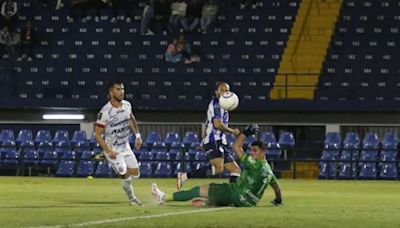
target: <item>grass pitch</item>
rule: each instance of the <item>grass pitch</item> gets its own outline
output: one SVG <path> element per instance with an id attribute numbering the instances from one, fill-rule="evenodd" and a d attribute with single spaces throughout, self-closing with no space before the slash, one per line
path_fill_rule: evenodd
<path id="1" fill-rule="evenodd" d="M 86 227 L 216 227 L 400 227 L 400 181 L 332 181 L 310 180 L 281 180 L 285 205 L 280 207 L 270 206 L 269 201 L 273 199 L 272 189 L 268 188 L 259 206 L 255 208 L 228 208 L 221 210 L 217 208 L 208 208 L 200 209 L 192 207 L 190 202 L 175 203 L 168 203 L 162 206 L 153 205 L 149 187 L 153 181 L 157 182 L 160 188 L 168 192 L 175 191 L 175 179 L 139 179 L 134 182 L 134 188 L 138 197 L 146 204 L 142 207 L 129 207 L 118 179 L 92 179 L 27 177 L 0 177 L 0 227 L 32 227 L 45 226 L 72 227 L 77 224 Z M 184 187 L 191 187 L 199 184 L 208 183 L 215 180 L 190 180 Z M 98 224 L 86 224 L 97 220 Z"/>

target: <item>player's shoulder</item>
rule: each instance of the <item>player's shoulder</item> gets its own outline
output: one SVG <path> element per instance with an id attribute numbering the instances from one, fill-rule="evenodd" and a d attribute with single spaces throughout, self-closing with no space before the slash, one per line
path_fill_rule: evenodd
<path id="1" fill-rule="evenodd" d="M 214 98 L 210 101 L 210 106 L 215 108 L 219 108 L 220 107 L 219 100 L 220 99 Z"/>
<path id="2" fill-rule="evenodd" d="M 108 102 L 104 105 L 103 106 L 100 110 L 100 112 L 108 112 L 112 107 L 112 106 L 110 102 Z"/>
<path id="3" fill-rule="evenodd" d="M 121 102 L 123 107 L 127 109 L 131 109 L 132 107 L 131 103 L 130 102 L 126 100 L 122 100 L 122 102 Z"/>

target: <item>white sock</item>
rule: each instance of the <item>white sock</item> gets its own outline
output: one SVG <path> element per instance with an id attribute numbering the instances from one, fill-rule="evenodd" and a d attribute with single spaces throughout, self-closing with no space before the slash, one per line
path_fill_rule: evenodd
<path id="1" fill-rule="evenodd" d="M 131 183 L 131 179 L 133 178 L 130 177 L 126 179 L 123 179 L 121 182 L 121 184 L 123 189 L 126 193 L 128 197 L 129 201 L 136 199 L 135 193 L 134 192 L 133 187 Z"/>

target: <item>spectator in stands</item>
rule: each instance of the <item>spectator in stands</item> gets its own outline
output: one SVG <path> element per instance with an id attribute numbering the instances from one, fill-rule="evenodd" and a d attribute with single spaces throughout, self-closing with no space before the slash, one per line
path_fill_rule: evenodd
<path id="1" fill-rule="evenodd" d="M 241 0 L 240 9 L 242 9 L 242 10 L 246 8 L 249 4 L 251 5 L 252 9 L 256 9 L 258 4 L 259 4 L 257 0 Z"/>
<path id="2" fill-rule="evenodd" d="M 175 64 L 182 61 L 183 57 L 183 55 L 182 54 L 178 52 L 178 39 L 176 38 L 174 38 L 172 43 L 168 45 L 168 47 L 165 54 L 165 61 L 168 62 L 175 63 Z"/>
<path id="3" fill-rule="evenodd" d="M 36 36 L 35 29 L 30 21 L 27 21 L 25 26 L 21 31 L 20 37 L 21 36 L 20 57 L 16 60 L 21 61 L 25 58 L 27 58 L 27 61 L 32 61 L 33 48 L 35 44 L 36 40 Z"/>
<path id="4" fill-rule="evenodd" d="M 216 19 L 218 11 L 218 6 L 215 2 L 214 0 L 208 0 L 205 4 L 202 9 L 202 16 L 200 21 L 201 25 L 201 29 L 203 34 L 206 34 L 208 29 L 210 26 Z"/>
<path id="5" fill-rule="evenodd" d="M 180 25 L 182 19 L 186 16 L 187 4 L 184 0 L 180 0 L 173 2 L 171 5 L 171 15 L 169 19 L 169 24 L 170 22 L 172 32 L 176 33 L 179 29 L 179 25 Z"/>
<path id="6" fill-rule="evenodd" d="M 154 7 L 155 3 L 154 0 L 148 0 L 147 2 L 146 0 L 145 6 L 143 10 L 141 24 L 141 35 L 154 35 L 154 33 L 149 27 L 151 20 L 153 20 L 155 12 L 153 11 L 155 10 Z"/>
<path id="7" fill-rule="evenodd" d="M 10 53 L 10 54 L 15 53 L 15 46 L 19 44 L 20 40 L 20 35 L 16 32 L 12 31 L 12 30 L 9 26 L 5 26 L 0 32 L 0 45 L 1 43 L 3 47 L 5 51 L 5 52 Z"/>
<path id="8" fill-rule="evenodd" d="M 191 3 L 188 3 L 187 11 L 186 15 L 181 21 L 182 26 L 186 32 L 193 32 L 198 26 L 200 22 L 201 15 L 202 9 L 202 5 L 200 0 L 192 0 Z"/>
<path id="9" fill-rule="evenodd" d="M 185 64 L 189 64 L 200 61 L 200 58 L 192 53 L 192 48 L 190 44 L 190 43 L 187 42 L 184 36 L 185 35 L 180 35 L 178 39 L 178 42 L 176 46 L 178 53 L 182 54 L 183 59 L 184 57 L 184 62 Z"/>
<path id="10" fill-rule="evenodd" d="M 86 15 L 87 17 L 87 12 L 89 5 L 89 4 L 88 0 L 70 0 L 70 4 L 68 16 L 67 15 L 68 22 L 72 23 L 74 20 L 74 18 L 79 17 L 83 23 L 87 21 Z"/>
<path id="11" fill-rule="evenodd" d="M 7 0 L 3 2 L 1 6 L 1 13 L 2 17 L 4 20 L 6 25 L 10 27 L 12 26 L 13 22 L 14 19 L 17 14 L 18 8 L 17 2 L 13 0 Z"/>

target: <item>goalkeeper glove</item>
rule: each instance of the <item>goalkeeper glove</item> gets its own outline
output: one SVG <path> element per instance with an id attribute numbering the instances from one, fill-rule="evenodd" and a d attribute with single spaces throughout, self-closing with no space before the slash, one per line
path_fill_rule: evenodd
<path id="1" fill-rule="evenodd" d="M 275 200 L 271 201 L 271 204 L 275 205 L 273 206 L 278 206 L 283 204 L 282 199 L 273 199 Z"/>
<path id="2" fill-rule="evenodd" d="M 259 126 L 256 124 L 251 124 L 247 126 L 242 132 L 247 138 L 249 136 L 257 133 L 259 129 Z"/>

